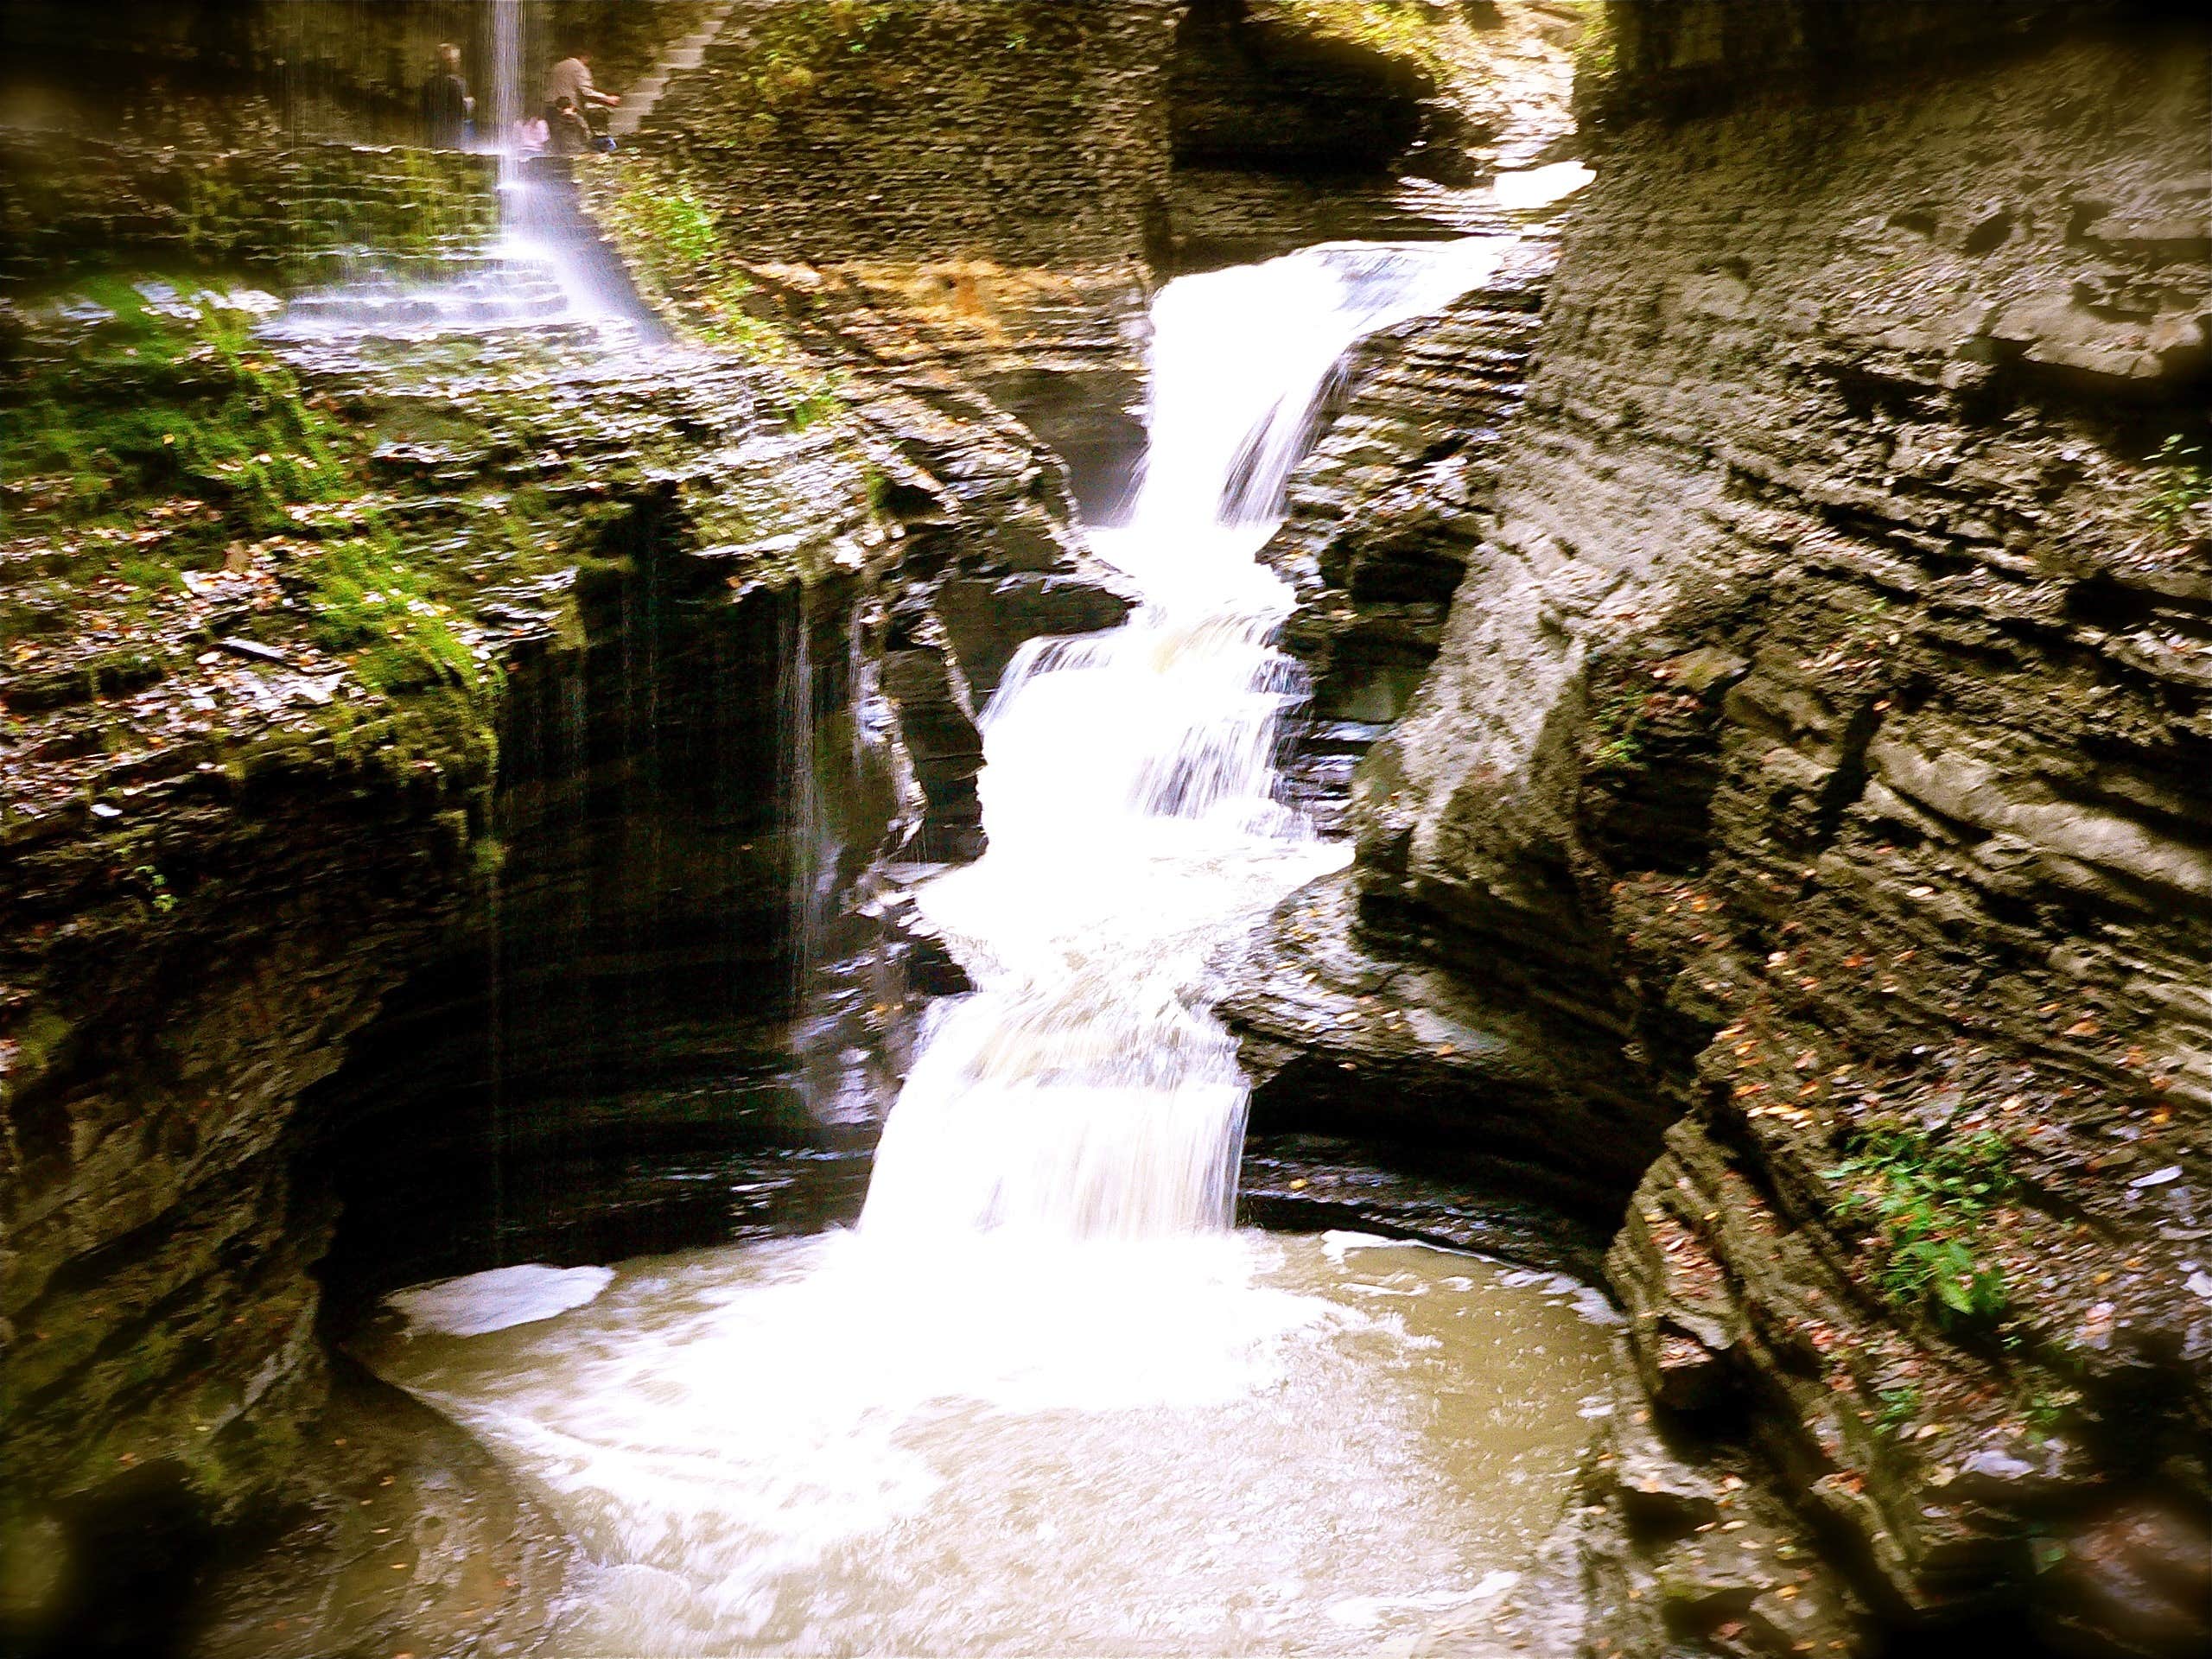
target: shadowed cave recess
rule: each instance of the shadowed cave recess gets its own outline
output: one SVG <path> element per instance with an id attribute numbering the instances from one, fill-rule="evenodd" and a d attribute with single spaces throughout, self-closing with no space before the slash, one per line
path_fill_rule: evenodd
<path id="1" fill-rule="evenodd" d="M 2188 10 L 2119 0 L 287 0 L 24 3 L 0 23 L 0 1638 L 23 1654 L 1397 1653 L 1600 1659 L 2007 1653 L 2177 1659 L 2212 1640 L 2212 33 Z M 612 154 L 525 154 L 549 67 L 578 50 L 608 91 Z M 457 48 L 473 129 L 425 127 L 440 43 Z"/>

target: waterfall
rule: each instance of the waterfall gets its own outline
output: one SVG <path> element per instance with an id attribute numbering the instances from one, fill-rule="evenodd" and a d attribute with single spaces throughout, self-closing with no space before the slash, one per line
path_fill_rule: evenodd
<path id="1" fill-rule="evenodd" d="M 1149 1237 L 1224 1228 L 1231 1220 L 1247 1093 L 1230 1039 L 1205 1003 L 1207 959 L 1294 888 L 1346 860 L 1274 798 L 1276 731 L 1305 689 L 1299 666 L 1274 644 L 1294 594 L 1255 556 L 1278 521 L 1284 490 L 1344 353 L 1366 333 L 1437 309 L 1494 270 L 1503 241 L 1480 238 L 1444 245 L 1330 246 L 1170 283 L 1154 306 L 1147 463 L 1128 524 L 1091 532 L 1096 550 L 1138 583 L 1144 602 L 1122 627 L 1081 639 L 1031 642 L 1015 658 L 983 717 L 985 857 L 924 887 L 918 902 L 955 944 L 979 989 L 942 1016 L 887 1121 L 861 1225 L 863 1238 L 903 1241 L 1002 1228 L 1065 1236 Z"/>
<path id="2" fill-rule="evenodd" d="M 1156 307 L 1152 460 L 1131 524 L 1096 540 L 1145 596 L 1125 627 L 1026 650 L 985 715 L 987 856 L 918 891 L 981 988 L 940 1014 L 887 1125 L 861 1227 L 589 1268 L 521 1264 L 395 1295 L 405 1327 L 372 1338 L 368 1363 L 476 1433 L 516 1466 L 580 1546 L 549 1653 L 1271 1653 L 1338 1659 L 1412 1646 L 1439 1615 L 1473 1618 L 1535 1555 L 1572 1483 L 1607 1340 L 1572 1306 L 1573 1282 L 1350 1234 L 1294 1238 L 1230 1229 L 1245 1095 L 1231 1043 L 1206 1006 L 1207 959 L 1295 886 L 1345 860 L 1274 799 L 1273 734 L 1300 681 L 1272 642 L 1292 597 L 1255 559 L 1340 354 L 1354 339 L 1480 280 L 1483 248 L 1330 250 L 1173 284 Z M 796 766 L 816 741 L 803 619 L 773 636 L 785 671 L 780 730 Z M 804 881 L 807 784 L 793 777 L 784 818 L 801 840 L 794 909 L 821 899 L 823 863 Z"/>
<path id="3" fill-rule="evenodd" d="M 530 158 L 518 152 L 515 125 L 537 105 L 554 35 L 542 10 L 522 0 L 488 0 L 487 61 L 463 66 L 476 95 L 477 149 L 496 156 L 499 231 L 482 246 L 442 245 L 427 260 L 373 248 L 356 249 L 343 269 L 346 280 L 296 295 L 268 332 L 279 338 L 302 340 L 429 336 L 584 324 L 606 350 L 668 344 L 670 333 L 640 299 L 623 264 L 580 208 L 569 162 L 561 157 Z"/>
<path id="4" fill-rule="evenodd" d="M 509 188 L 521 182 L 521 162 L 514 144 L 514 124 L 524 117 L 525 60 L 523 37 L 522 0 L 492 0 L 491 57 L 487 98 L 480 104 L 478 117 L 478 143 L 496 149 L 500 157 L 501 187 Z"/>

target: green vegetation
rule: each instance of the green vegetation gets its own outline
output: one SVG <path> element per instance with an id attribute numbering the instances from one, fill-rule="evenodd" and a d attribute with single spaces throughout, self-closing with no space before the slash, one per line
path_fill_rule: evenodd
<path id="1" fill-rule="evenodd" d="M 60 361 L 35 365 L 13 399 L 0 407 L 0 471 L 10 482 L 0 505 L 0 532 L 26 502 L 68 524 L 143 528 L 125 504 L 149 496 L 194 498 L 216 510 L 200 524 L 200 551 L 232 536 L 266 534 L 287 527 L 292 505 L 337 499 L 347 486 L 334 426 L 303 400 L 295 378 L 256 349 L 246 314 L 207 303 L 213 290 L 178 283 L 176 300 L 157 308 L 139 288 L 115 276 L 83 281 L 68 297 L 112 312 L 85 350 Z M 143 554 L 132 554 L 127 575 L 142 585 L 157 585 L 161 574 Z"/>
<path id="2" fill-rule="evenodd" d="M 1670 717 L 1696 706 L 1696 698 L 1656 677 L 1656 671 L 1630 669 L 1627 679 L 1611 679 L 1600 689 L 1595 687 L 1584 742 L 1586 764 L 1592 771 L 1627 772 L 1647 763 L 1653 728 Z"/>
<path id="3" fill-rule="evenodd" d="M 1281 10 L 1306 28 L 1391 54 L 1414 60 L 1440 79 L 1448 78 L 1452 68 L 1439 41 L 1439 20 L 1425 9 L 1393 0 L 1276 0 Z"/>
<path id="4" fill-rule="evenodd" d="M 738 266 L 712 210 L 693 181 L 666 162 L 639 156 L 593 179 L 593 212 L 620 248 L 645 293 L 700 338 L 781 375 L 787 384 L 778 403 L 785 419 L 797 431 L 842 418 L 846 405 L 842 377 L 816 366 L 778 324 L 761 314 L 755 284 Z"/>
<path id="5" fill-rule="evenodd" d="M 2179 434 L 2169 435 L 2153 460 L 2153 488 L 2143 505 L 2145 514 L 2161 532 L 2170 537 L 2178 536 L 2190 522 L 2212 506 L 2212 468 L 2205 464 L 2201 446 L 2187 442 Z"/>
<path id="6" fill-rule="evenodd" d="M 671 284 L 712 262 L 720 248 L 720 238 L 712 214 L 687 184 L 671 189 L 625 192 L 620 200 L 629 222 L 625 227 L 633 234 L 658 277 Z"/>
<path id="7" fill-rule="evenodd" d="M 34 361 L 11 399 L 0 406 L 0 532 L 14 532 L 30 519 L 51 537 L 59 569 L 78 582 L 118 577 L 148 603 L 183 588 L 185 571 L 217 566 L 241 544 L 284 537 L 311 577 L 315 639 L 327 649 L 351 653 L 365 683 L 389 691 L 440 682 L 474 688 L 478 671 L 429 575 L 400 558 L 398 542 L 366 496 L 361 442 L 337 420 L 306 397 L 295 376 L 254 340 L 250 314 L 216 303 L 222 291 L 200 283 L 91 276 L 51 299 L 52 304 L 97 305 L 111 315 L 88 328 L 67 355 Z"/>
<path id="8" fill-rule="evenodd" d="M 1578 93 L 1586 87 L 1593 91 L 1600 89 L 1611 79 L 1617 67 L 1617 45 L 1608 13 L 1603 4 L 1587 7 L 1582 30 L 1574 41 L 1573 55 Z"/>
<path id="9" fill-rule="evenodd" d="M 796 430 L 804 431 L 818 423 L 836 419 L 844 409 L 842 398 L 843 378 L 834 368 L 820 375 L 809 377 L 801 382 L 798 396 L 785 404 L 784 411 L 787 423 Z"/>
<path id="10" fill-rule="evenodd" d="M 1847 1158 L 1827 1175 L 1846 1189 L 1837 1213 L 1843 1218 L 1870 1223 L 1882 1259 L 1876 1281 L 1884 1296 L 1897 1307 L 1928 1305 L 1941 1322 L 1987 1324 L 2001 1317 L 2009 1301 L 2002 1271 L 1977 1247 L 1986 1217 L 2014 1191 L 2007 1141 L 1987 1130 L 1952 1141 L 1907 1128 L 1881 1127 L 1859 1134 Z"/>
<path id="11" fill-rule="evenodd" d="M 641 156 L 595 181 L 594 212 L 617 242 L 647 292 L 681 314 L 689 327 L 703 337 L 755 362 L 775 363 L 789 355 L 789 344 L 773 327 L 748 309 L 753 284 L 731 264 L 714 214 L 689 180 Z"/>
<path id="12" fill-rule="evenodd" d="M 826 0 L 825 3 L 767 8 L 752 25 L 754 44 L 745 78 L 728 83 L 740 108 L 750 107 L 750 122 L 763 137 L 774 131 L 784 119 L 811 101 L 823 72 L 837 56 L 863 54 L 879 47 L 899 8 L 891 0 Z"/>
<path id="13" fill-rule="evenodd" d="M 132 874 L 140 884 L 152 906 L 157 912 L 167 913 L 175 910 L 178 902 L 176 895 L 170 891 L 166 877 L 153 865 L 139 865 L 133 870 Z"/>
<path id="14" fill-rule="evenodd" d="M 1921 1392 L 1916 1384 L 1909 1383 L 1879 1389 L 1877 1395 L 1883 1403 L 1883 1409 L 1877 1420 L 1877 1429 L 1886 1437 L 1895 1438 L 1917 1416 L 1922 1408 Z"/>
<path id="15" fill-rule="evenodd" d="M 2080 1395 L 2072 1390 L 2064 1389 L 2045 1389 L 2037 1392 L 2030 1400 L 2025 1415 L 2032 1434 L 2038 1440 L 2047 1440 L 2056 1434 L 2069 1415 L 2080 1402 Z"/>
<path id="16" fill-rule="evenodd" d="M 1595 707 L 1591 718 L 1592 743 L 1588 753 L 1589 765 L 1597 769 L 1614 771 L 1633 770 L 1641 756 L 1643 694 L 1633 689 L 1623 689 L 1615 691 Z"/>
<path id="17" fill-rule="evenodd" d="M 358 652 L 353 665 L 365 683 L 389 693 L 444 681 L 471 687 L 479 681 L 474 658 L 452 628 L 453 608 L 439 600 L 424 573 L 406 563 L 396 541 L 380 524 L 366 535 L 334 543 L 324 547 L 315 563 L 315 634 L 318 643 L 335 652 Z"/>

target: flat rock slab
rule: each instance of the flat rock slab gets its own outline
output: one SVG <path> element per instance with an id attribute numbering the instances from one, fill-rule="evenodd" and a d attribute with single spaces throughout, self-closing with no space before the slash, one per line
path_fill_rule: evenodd
<path id="1" fill-rule="evenodd" d="M 520 1491 L 503 1465 L 451 1421 L 347 1364 L 338 1370 L 328 1410 L 311 1428 L 302 1476 L 317 1492 L 257 1549 L 211 1574 L 185 1626 L 191 1632 L 181 1650 L 194 1659 L 321 1659 L 337 1654 L 414 1655 L 488 1659 L 536 1651 L 547 1636 L 551 1603 L 565 1579 L 573 1548 L 559 1527 Z"/>

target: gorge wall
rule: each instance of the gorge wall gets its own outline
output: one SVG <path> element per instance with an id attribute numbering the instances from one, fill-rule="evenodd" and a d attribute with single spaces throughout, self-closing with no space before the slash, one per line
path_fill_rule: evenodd
<path id="1" fill-rule="evenodd" d="M 2072 1652 L 2182 1654 L 2205 1640 L 2212 1355 L 2208 947 L 2212 945 L 2206 405 L 2208 41 L 2202 29 L 2130 9 L 1615 6 L 1599 178 L 1572 217 L 1490 516 L 1462 515 L 1467 565 L 1434 670 L 1355 781 L 1356 869 L 1286 906 L 1229 1003 L 1261 1076 L 1255 1122 L 1354 1122 L 1580 1175 L 1588 1202 L 1637 1184 L 1609 1274 L 1630 1317 L 1622 1386 L 1563 1570 L 1602 1611 L 1552 1641 L 1588 1653 L 1871 1651 L 1890 1633 L 1968 1624 Z M 1355 494 L 1338 558 L 1384 557 L 1395 526 Z"/>
<path id="2" fill-rule="evenodd" d="M 1342 1134 L 1619 1229 L 1609 1273 L 1630 1319 L 1611 1415 L 1553 1559 L 1498 1628 L 1448 1632 L 1470 1653 L 1515 1637 L 1592 1656 L 1899 1651 L 1967 1629 L 2089 1654 L 2184 1654 L 2203 1643 L 2212 1346 L 2211 771 L 2212 589 L 2206 550 L 2207 41 L 2145 8 L 1646 2 L 1583 48 L 1599 178 L 1566 222 L 1443 316 L 1363 349 L 1269 556 L 1294 581 L 1319 700 L 1294 785 L 1357 836 L 1353 871 L 1293 899 L 1231 975 L 1259 1130 Z M 1110 623 L 1127 604 L 1067 535 L 1069 491 L 1109 508 L 1138 441 L 1144 296 L 1160 274 L 1334 235 L 1500 227 L 1395 188 L 1557 156 L 1571 7 L 1439 6 L 1451 53 L 1314 42 L 1346 9 L 1291 3 L 741 4 L 587 194 L 671 324 L 711 348 L 648 371 L 593 362 L 561 327 L 413 361 L 174 340 L 142 359 L 143 291 L 97 315 L 28 315 L 87 263 L 302 281 L 373 242 L 434 269 L 481 251 L 490 180 L 479 163 L 284 143 L 264 102 L 244 148 L 5 136 L 10 410 L 73 387 L 106 422 L 147 403 L 278 418 L 314 490 L 291 499 L 251 445 L 172 462 L 156 429 L 123 435 L 130 522 L 79 512 L 73 454 L 11 474 L 0 575 L 8 796 L 0 1058 L 10 1583 L 97 1601 L 106 1580 L 54 1589 L 141 1515 L 232 1517 L 278 1488 L 327 1385 L 315 1270 L 346 1199 L 332 1277 L 356 1290 L 557 1240 L 593 1258 L 652 1240 L 669 1187 L 632 1181 L 624 1136 L 726 1176 L 732 1147 L 788 1161 L 865 1145 L 868 1125 L 818 1113 L 887 1086 L 901 988 L 837 976 L 825 1040 L 795 1031 L 794 961 L 833 959 L 899 906 L 868 867 L 978 850 L 976 714 L 1020 638 Z M 447 21 L 348 6 L 378 44 L 315 76 L 317 109 L 404 123 L 405 63 Z M 370 504 L 445 622 L 326 578 L 365 539 L 346 504 Z M 220 50 L 163 35 L 148 61 L 244 74 L 274 51 L 250 29 Z M 1509 57 L 1550 90 L 1516 112 L 1478 73 Z M 702 1184 L 715 1228 L 777 1224 Z M 868 932 L 872 964 L 929 950 Z M 361 631 L 318 632 L 335 595 Z"/>
<path id="3" fill-rule="evenodd" d="M 476 0 L 117 0 L 101 8 L 101 29 L 86 30 L 82 10 L 52 0 L 18 0 L 0 19 L 0 126 L 189 143 L 212 132 L 232 140 L 276 130 L 291 142 L 331 140 L 411 145 L 422 143 L 421 86 L 441 42 L 461 48 L 464 75 L 480 97 L 479 117 L 489 128 L 496 9 Z M 657 65 L 666 48 L 715 10 L 711 0 L 514 0 L 511 17 L 531 75 L 571 43 L 588 47 L 604 82 L 624 86 Z"/>
<path id="4" fill-rule="evenodd" d="M 131 1601 L 143 1537 L 251 1516 L 282 1485 L 327 1378 L 316 1277 L 342 1189 L 359 1219 L 427 1204 L 399 1233 L 433 1260 L 496 1253 L 499 1211 L 470 1188 L 499 1153 L 581 1136 L 575 1097 L 597 1050 L 520 974 L 507 1011 L 485 1007 L 487 925 L 589 989 L 598 954 L 652 924 L 727 1000 L 718 1038 L 783 1048 L 792 850 L 778 730 L 796 608 L 815 590 L 829 631 L 846 537 L 881 545 L 861 462 L 829 427 L 798 433 L 778 415 L 780 379 L 743 365 L 607 364 L 555 332 L 412 353 L 404 369 L 247 340 L 205 291 L 176 278 L 145 311 L 120 281 L 73 314 L 33 308 L 15 343 L 5 601 L 9 881 L 4 1034 L 5 1394 L 10 1618 Z M 459 987 L 459 1076 L 429 1027 L 378 1019 L 421 1006 L 425 971 L 457 956 L 476 969 Z M 632 971 L 620 1009 L 648 1045 L 684 1013 L 664 974 Z M 504 1127 L 476 1087 L 503 1041 L 537 1064 L 516 1074 Z M 395 1046 L 413 1063 L 364 1116 L 359 1079 Z M 574 697 L 579 754 L 524 740 Z M 683 906 L 715 930 L 705 939 L 670 925 Z M 308 1166 L 350 1132 L 352 1156 Z M 782 526 L 766 549 L 748 510 Z M 73 412 L 52 413 L 59 376 Z"/>

